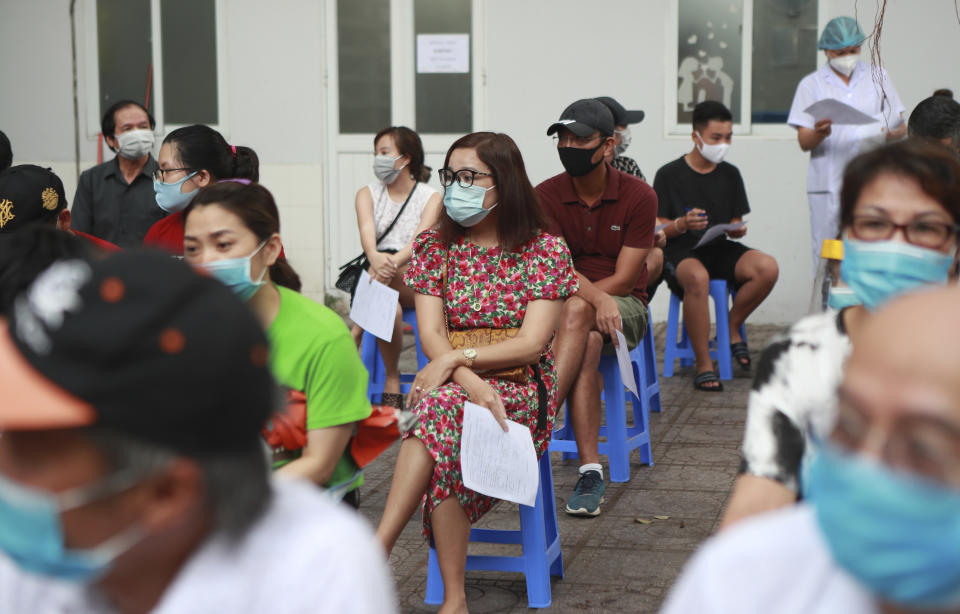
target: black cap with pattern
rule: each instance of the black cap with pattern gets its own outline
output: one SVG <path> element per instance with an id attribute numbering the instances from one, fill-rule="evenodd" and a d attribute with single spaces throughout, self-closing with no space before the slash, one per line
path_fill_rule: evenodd
<path id="1" fill-rule="evenodd" d="M 0 328 L 0 388 L 5 396 L 0 406 L 0 430 L 34 430 L 99 424 L 181 452 L 195 455 L 254 444 L 264 423 L 277 405 L 277 392 L 269 369 L 267 340 L 255 316 L 228 288 L 211 278 L 199 275 L 190 266 L 165 254 L 139 251 L 118 253 L 97 261 L 60 260 L 43 272 L 29 289 L 16 299 L 8 325 Z"/>
<path id="2" fill-rule="evenodd" d="M 0 173 L 0 233 L 12 232 L 35 222 L 55 220 L 59 212 L 66 207 L 67 202 L 62 182 L 51 169 L 33 165 L 25 164 L 10 167 Z"/>

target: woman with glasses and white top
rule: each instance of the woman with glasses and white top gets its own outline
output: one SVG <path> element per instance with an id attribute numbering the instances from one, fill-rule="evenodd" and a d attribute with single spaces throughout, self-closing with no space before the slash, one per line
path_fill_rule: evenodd
<path id="1" fill-rule="evenodd" d="M 385 379 L 382 403 L 399 409 L 403 407 L 399 376 L 399 356 L 402 350 L 403 338 L 402 308 L 414 308 L 414 292 L 401 282 L 411 257 L 413 239 L 420 233 L 436 224 L 441 210 L 440 194 L 428 184 L 431 169 L 424 164 L 424 152 L 419 136 L 408 128 L 401 126 L 384 128 L 374 138 L 374 174 L 378 179 L 358 190 L 355 202 L 358 226 L 363 250 L 370 263 L 368 272 L 372 278 L 397 290 L 401 294 L 391 342 L 377 340 L 385 368 Z M 358 335 L 360 331 L 356 327 L 353 334 Z"/>
<path id="2" fill-rule="evenodd" d="M 247 147 L 229 145 L 220 133 L 205 125 L 196 124 L 176 129 L 166 136 L 158 154 L 158 168 L 154 173 L 154 189 L 158 206 L 170 214 L 153 225 L 144 238 L 143 246 L 160 248 L 179 255 L 183 254 L 183 242 L 184 228 L 183 211 L 199 190 L 222 179 L 233 178 L 248 179 L 255 182 L 259 180 L 259 160 L 255 152 Z"/>
<path id="3" fill-rule="evenodd" d="M 827 436 L 836 418 L 835 392 L 843 376 L 844 365 L 865 323 L 872 318 L 873 311 L 891 298 L 934 284 L 945 284 L 957 261 L 960 214 L 960 163 L 946 146 L 910 139 L 859 155 L 847 166 L 840 195 L 839 227 L 845 245 L 840 277 L 853 292 L 853 304 L 846 306 L 836 300 L 846 295 L 831 296 L 833 309 L 799 320 L 786 334 L 774 339 L 761 356 L 749 398 L 742 454 L 743 473 L 738 477 L 721 526 L 725 527 L 746 517 L 793 504 L 805 490 L 806 468 L 816 454 L 817 442 Z"/>

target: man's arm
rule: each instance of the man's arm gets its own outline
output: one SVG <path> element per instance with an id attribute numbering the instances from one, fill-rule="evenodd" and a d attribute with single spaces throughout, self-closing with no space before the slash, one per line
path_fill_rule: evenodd
<path id="1" fill-rule="evenodd" d="M 89 234 L 93 234 L 92 189 L 91 180 L 89 171 L 81 173 L 71 210 L 71 228 Z"/>
<path id="2" fill-rule="evenodd" d="M 632 293 L 641 275 L 649 248 L 638 248 L 623 246 L 619 253 L 613 275 L 593 282 L 595 288 L 610 295 L 625 296 Z"/>

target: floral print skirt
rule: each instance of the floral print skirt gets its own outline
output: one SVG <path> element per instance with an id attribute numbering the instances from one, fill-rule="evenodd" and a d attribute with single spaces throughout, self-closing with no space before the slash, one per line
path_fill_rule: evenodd
<path id="1" fill-rule="evenodd" d="M 460 447 L 464 404 L 468 396 L 459 384 L 448 383 L 430 392 L 420 401 L 415 409 L 419 420 L 416 426 L 405 434 L 403 438 L 416 437 L 423 443 L 435 462 L 433 474 L 422 502 L 423 534 L 428 541 L 432 537 L 431 515 L 434 508 L 447 497 L 455 495 L 472 524 L 489 511 L 498 500 L 466 488 L 463 483 L 460 464 Z M 549 395 L 547 425 L 545 429 L 537 430 L 538 406 L 537 382 L 532 378 L 527 385 L 493 378 L 486 380 L 499 394 L 504 404 L 508 419 L 525 425 L 530 429 L 538 459 L 546 450 L 550 440 L 556 407 L 555 379 L 552 358 L 548 355 L 540 364 L 543 380 Z"/>

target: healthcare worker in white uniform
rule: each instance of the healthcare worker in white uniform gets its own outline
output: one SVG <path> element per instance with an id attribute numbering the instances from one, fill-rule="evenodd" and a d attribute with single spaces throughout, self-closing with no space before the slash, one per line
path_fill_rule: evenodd
<path id="1" fill-rule="evenodd" d="M 828 62 L 823 67 L 803 78 L 797 88 L 787 122 L 798 130 L 798 142 L 802 150 L 811 153 L 807 181 L 812 239 L 811 243 L 814 273 L 817 267 L 823 239 L 835 239 L 838 231 L 839 196 L 844 168 L 858 153 L 887 141 L 902 138 L 907 131 L 903 117 L 904 107 L 885 70 L 860 61 L 861 46 L 867 38 L 854 18 L 845 16 L 832 19 L 825 27 L 818 42 L 818 48 L 824 50 Z M 843 102 L 876 119 L 874 123 L 863 125 L 834 125 L 829 117 L 818 121 L 805 111 L 812 103 L 830 98 Z"/>

